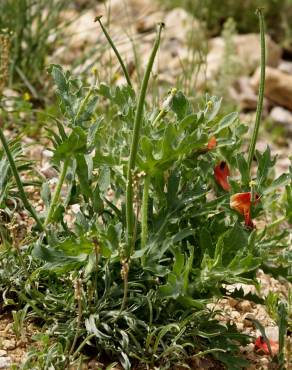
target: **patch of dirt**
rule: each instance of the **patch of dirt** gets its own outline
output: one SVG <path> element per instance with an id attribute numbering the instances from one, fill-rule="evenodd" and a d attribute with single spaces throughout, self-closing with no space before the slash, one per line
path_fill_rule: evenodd
<path id="1" fill-rule="evenodd" d="M 25 323 L 20 329 L 19 335 L 16 335 L 13 325 L 13 319 L 10 313 L 5 313 L 0 316 L 0 369 L 9 369 L 13 364 L 18 365 L 24 362 L 26 358 L 29 349 L 33 343 L 32 336 L 36 334 L 39 330 L 36 326 L 31 323 Z"/>

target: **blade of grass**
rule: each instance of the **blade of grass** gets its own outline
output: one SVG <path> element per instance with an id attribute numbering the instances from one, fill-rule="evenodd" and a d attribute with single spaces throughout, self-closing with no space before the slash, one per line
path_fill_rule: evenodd
<path id="1" fill-rule="evenodd" d="M 9 146 L 7 142 L 3 132 L 1 128 L 0 129 L 0 139 L 2 143 L 5 152 L 8 160 L 19 191 L 19 194 L 24 206 L 26 209 L 34 219 L 35 220 L 38 227 L 41 231 L 44 231 L 44 227 L 38 216 L 36 212 L 28 200 L 21 180 L 15 163 L 12 155 L 10 151 Z"/>

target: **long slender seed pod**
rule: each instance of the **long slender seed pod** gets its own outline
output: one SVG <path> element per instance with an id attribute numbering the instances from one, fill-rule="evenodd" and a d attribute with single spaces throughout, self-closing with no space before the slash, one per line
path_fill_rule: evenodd
<path id="1" fill-rule="evenodd" d="M 257 15 L 259 19 L 260 33 L 261 55 L 261 63 L 260 80 L 257 106 L 255 123 L 253 132 L 249 148 L 248 157 L 248 168 L 250 173 L 256 145 L 259 129 L 261 118 L 263 106 L 264 91 L 265 83 L 265 72 L 266 58 L 265 35 L 265 30 L 264 17 L 262 13 L 262 9 L 258 8 L 257 11 Z"/>
<path id="2" fill-rule="evenodd" d="M 130 151 L 130 155 L 128 163 L 127 178 L 126 201 L 126 210 L 127 232 L 127 243 L 128 247 L 127 250 L 128 258 L 131 249 L 132 243 L 134 225 L 133 202 L 133 171 L 135 168 L 138 146 L 139 140 L 140 130 L 143 120 L 143 111 L 145 100 L 146 93 L 150 76 L 154 61 L 160 42 L 161 32 L 165 24 L 161 23 L 159 27 L 155 42 L 151 53 L 145 73 L 143 79 L 139 96 L 137 108 L 134 121 L 134 125 L 132 142 Z"/>
<path id="3" fill-rule="evenodd" d="M 95 22 L 98 21 L 106 38 L 113 50 L 120 64 L 126 79 L 129 86 L 132 87 L 132 85 L 130 77 L 127 69 L 120 54 L 115 45 L 113 41 L 103 24 L 101 20 L 102 16 L 99 16 L 95 18 Z"/>

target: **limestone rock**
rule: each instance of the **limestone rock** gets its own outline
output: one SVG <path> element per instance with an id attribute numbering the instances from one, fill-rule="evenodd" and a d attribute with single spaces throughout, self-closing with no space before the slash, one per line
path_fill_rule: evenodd
<path id="1" fill-rule="evenodd" d="M 66 19 L 75 19 L 69 26 L 65 33 L 72 36 L 68 38 L 69 44 L 70 49 L 79 50 L 79 49 L 84 50 L 85 46 L 90 45 L 97 43 L 99 37 L 100 29 L 98 24 L 94 23 L 94 18 L 98 15 L 95 11 L 91 10 L 86 12 L 80 16 L 77 16 L 73 10 L 69 10 L 62 16 Z"/>
<path id="2" fill-rule="evenodd" d="M 283 125 L 288 128 L 290 125 L 291 127 L 290 132 L 292 129 L 292 114 L 290 111 L 278 106 L 277 106 L 273 108 L 272 109 L 270 113 L 270 118 L 274 121 Z"/>
<path id="3" fill-rule="evenodd" d="M 240 311 L 245 312 L 252 312 L 252 307 L 250 302 L 246 300 L 239 302 L 237 306 L 236 306 Z"/>
<path id="4" fill-rule="evenodd" d="M 186 43 L 189 36 L 191 32 L 199 29 L 199 22 L 191 15 L 182 8 L 175 8 L 166 14 L 164 21 L 166 27 L 166 31 L 167 38 L 174 38 L 183 42 Z"/>
<path id="5" fill-rule="evenodd" d="M 265 96 L 274 103 L 292 110 L 292 75 L 282 72 L 274 68 L 270 67 L 266 67 L 266 77 L 265 92 Z M 257 69 L 251 81 L 253 88 L 257 90 L 259 85 L 260 75 L 260 69 Z"/>
<path id="6" fill-rule="evenodd" d="M 252 87 L 250 83 L 250 79 L 248 77 L 244 76 L 239 78 L 238 78 L 230 90 L 230 95 L 235 101 L 239 103 L 241 110 L 255 110 L 257 105 L 257 99 L 258 101 L 257 95 Z"/>
<path id="7" fill-rule="evenodd" d="M 136 29 L 138 33 L 143 33 L 153 31 L 157 30 L 156 29 L 157 24 L 163 21 L 164 16 L 163 12 L 159 11 L 152 13 L 142 18 L 140 16 L 136 23 Z"/>
<path id="8" fill-rule="evenodd" d="M 11 339 L 6 339 L 2 340 L 2 346 L 4 350 L 9 350 L 14 349 L 16 344 L 15 345 L 15 340 Z"/>
<path id="9" fill-rule="evenodd" d="M 233 37 L 233 42 L 235 47 L 234 54 L 237 59 L 237 63 L 240 65 L 241 75 L 247 75 L 254 72 L 256 68 L 260 65 L 260 43 L 258 34 L 247 34 L 243 35 L 237 35 Z M 209 42 L 209 52 L 206 59 L 207 65 L 207 79 L 213 79 L 218 73 L 224 61 L 225 43 L 224 39 L 221 37 L 214 37 Z M 266 36 L 267 54 L 267 65 L 275 67 L 280 63 L 282 51 L 280 47 L 268 36 Z"/>
<path id="10" fill-rule="evenodd" d="M 0 357 L 0 369 L 7 369 L 9 368 L 11 364 L 11 360 L 10 357 Z"/>
<path id="11" fill-rule="evenodd" d="M 271 340 L 272 340 L 277 342 L 279 339 L 279 330 L 278 326 L 267 326 L 266 328 L 265 326 L 265 331 L 266 335 L 270 341 Z M 258 331 L 257 330 L 258 335 L 260 335 L 262 334 Z"/>
<path id="12" fill-rule="evenodd" d="M 251 71 L 258 67 L 260 60 L 260 40 L 258 34 L 250 33 L 252 34 L 238 35 L 234 36 L 234 42 L 237 52 L 237 54 L 242 62 L 248 66 Z M 280 62 L 281 57 L 282 53 L 281 47 L 276 44 L 270 37 L 271 36 L 266 35 L 267 64 L 268 66 L 277 67 Z"/>
<path id="13" fill-rule="evenodd" d="M 281 71 L 292 75 L 292 62 L 284 60 L 281 60 L 280 65 L 279 63 L 278 69 Z"/>

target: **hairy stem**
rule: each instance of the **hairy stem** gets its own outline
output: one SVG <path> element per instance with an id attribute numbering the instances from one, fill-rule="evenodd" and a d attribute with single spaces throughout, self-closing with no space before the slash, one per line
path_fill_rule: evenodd
<path id="1" fill-rule="evenodd" d="M 127 303 L 128 291 L 128 274 L 129 270 L 126 270 L 123 277 L 124 282 L 123 297 L 122 302 L 118 316 L 119 317 L 121 313 L 125 308 Z M 128 263 L 127 266 L 128 268 Z"/>
<path id="2" fill-rule="evenodd" d="M 136 111 L 134 123 L 133 135 L 129 159 L 128 164 L 127 179 L 126 200 L 126 211 L 127 231 L 127 235 L 128 255 L 131 249 L 132 243 L 134 225 L 133 204 L 133 171 L 135 167 L 140 131 L 143 119 L 143 109 L 145 100 L 146 92 L 149 80 L 154 61 L 160 42 L 160 38 L 163 25 L 164 24 L 160 24 L 158 32 L 156 38 L 148 63 L 143 79 L 138 101 L 137 109 Z"/>
<path id="3" fill-rule="evenodd" d="M 265 31 L 265 27 L 263 14 L 261 9 L 257 9 L 257 14 L 259 19 L 260 31 L 261 55 L 261 63 L 260 80 L 258 98 L 258 102 L 257 106 L 255 124 L 250 144 L 249 148 L 248 157 L 248 167 L 250 173 L 251 167 L 254 155 L 259 129 L 261 118 L 263 106 L 264 91 L 265 83 L 265 68 L 266 62 Z"/>
<path id="4" fill-rule="evenodd" d="M 59 201 L 61 191 L 67 172 L 70 160 L 70 158 L 66 158 L 63 164 L 63 165 L 60 176 L 58 181 L 57 186 L 54 193 L 53 198 L 48 211 L 47 216 L 45 220 L 45 224 L 43 225 L 47 226 L 50 222 L 56 207 Z"/>
<path id="5" fill-rule="evenodd" d="M 103 16 L 98 16 L 97 18 L 96 16 L 95 22 L 98 21 L 106 38 L 113 50 L 120 64 L 126 79 L 127 83 L 131 88 L 132 86 L 132 85 L 128 71 L 119 52 L 116 47 L 114 43 L 106 29 L 101 21 L 101 17 Z"/>
<path id="6" fill-rule="evenodd" d="M 15 163 L 2 129 L 0 127 L 0 139 L 7 157 L 14 177 L 19 191 L 19 194 L 24 206 L 26 209 L 34 219 L 35 220 L 37 225 L 40 230 L 44 231 L 44 227 L 38 216 L 36 212 L 28 200 L 21 180 Z"/>
<path id="7" fill-rule="evenodd" d="M 149 196 L 150 180 L 150 176 L 147 174 L 144 179 L 143 197 L 142 202 L 142 209 L 141 216 L 142 214 L 141 225 L 141 249 L 142 249 L 146 246 L 148 235 L 148 204 Z"/>

